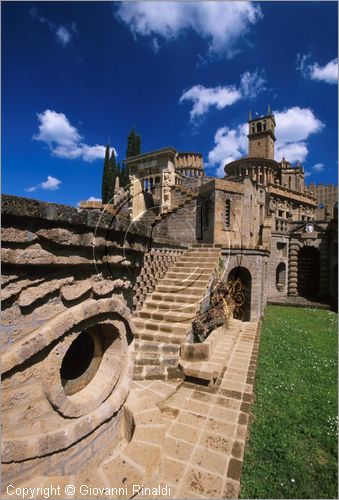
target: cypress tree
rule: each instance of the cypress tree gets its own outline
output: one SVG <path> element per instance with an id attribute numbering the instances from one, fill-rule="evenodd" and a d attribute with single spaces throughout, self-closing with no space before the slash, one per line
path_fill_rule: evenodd
<path id="1" fill-rule="evenodd" d="M 138 155 L 141 153 L 141 137 L 140 135 L 136 133 L 135 127 L 133 127 L 130 132 L 128 136 L 127 141 L 126 158 L 127 158 Z"/>
<path id="2" fill-rule="evenodd" d="M 109 203 L 112 200 L 114 192 L 114 187 L 116 167 L 116 163 L 114 151 L 112 148 L 112 154 L 110 158 L 110 147 L 108 144 L 106 147 L 105 155 L 103 172 L 102 181 L 102 203 L 105 204 Z"/>
<path id="3" fill-rule="evenodd" d="M 130 132 L 128 136 L 127 140 L 126 159 L 141 154 L 141 137 L 136 131 L 134 126 Z M 129 181 L 129 174 L 127 166 L 124 163 L 121 170 L 120 181 L 120 185 L 124 187 L 128 185 Z"/>

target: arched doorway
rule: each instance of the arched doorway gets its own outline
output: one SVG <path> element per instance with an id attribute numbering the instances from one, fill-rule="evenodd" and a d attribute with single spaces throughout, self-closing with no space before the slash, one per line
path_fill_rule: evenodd
<path id="1" fill-rule="evenodd" d="M 250 321 L 251 313 L 251 275 L 248 269 L 239 266 L 231 270 L 228 277 L 228 283 L 232 284 L 231 289 L 231 295 L 233 300 L 235 304 L 235 308 L 233 313 L 235 318 L 244 321 Z"/>
<path id="2" fill-rule="evenodd" d="M 313 299 L 317 297 L 319 293 L 320 257 L 319 250 L 315 248 L 316 247 L 305 246 L 300 249 L 298 257 L 298 295 L 306 298 Z"/>

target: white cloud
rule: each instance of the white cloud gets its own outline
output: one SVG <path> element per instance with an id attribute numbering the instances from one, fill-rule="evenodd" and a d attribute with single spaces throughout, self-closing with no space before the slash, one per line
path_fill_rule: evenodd
<path id="1" fill-rule="evenodd" d="M 311 134 L 318 133 L 323 129 L 324 125 L 314 114 L 312 110 L 307 108 L 293 107 L 279 112 L 274 112 L 276 123 L 276 134 L 277 140 L 275 144 L 275 157 L 276 161 L 280 161 L 284 157 L 292 163 L 297 161 L 304 162 L 308 154 L 308 147 L 307 140 Z M 223 167 L 230 162 L 248 154 L 248 124 L 244 123 L 233 129 L 226 127 L 222 127 L 217 130 L 214 139 L 215 144 L 213 149 L 208 153 L 208 166 L 217 166 L 217 176 L 223 177 L 224 173 Z"/>
<path id="2" fill-rule="evenodd" d="M 251 73 L 248 71 L 241 76 L 241 84 L 242 95 L 245 97 L 255 98 L 262 91 L 266 90 L 265 86 L 266 82 L 263 71 L 260 72 L 258 71 Z"/>
<path id="3" fill-rule="evenodd" d="M 41 189 L 53 191 L 59 189 L 61 182 L 60 180 L 56 178 L 49 175 L 48 175 L 46 181 L 42 181 L 42 182 L 36 185 L 26 188 L 25 189 L 26 192 L 34 192 L 38 189 Z"/>
<path id="4" fill-rule="evenodd" d="M 74 35 L 78 33 L 75 22 L 73 22 L 67 25 L 62 25 L 58 26 L 44 16 L 39 15 L 35 6 L 30 9 L 30 14 L 33 19 L 47 25 L 49 29 L 54 35 L 58 43 L 59 43 L 64 47 L 70 43 Z"/>
<path id="5" fill-rule="evenodd" d="M 331 84 L 336 84 L 338 81 L 338 59 L 334 59 L 329 62 L 324 66 L 322 67 L 316 63 L 312 66 L 311 77 L 313 80 L 317 80 L 324 81 Z"/>
<path id="6" fill-rule="evenodd" d="M 65 114 L 48 109 L 43 112 L 36 115 L 40 123 L 39 128 L 39 133 L 33 136 L 33 139 L 46 143 L 49 147 L 53 155 L 61 158 L 70 159 L 75 159 L 80 158 L 86 162 L 92 162 L 98 159 L 104 158 L 105 152 L 105 146 L 101 145 L 90 146 L 83 142 L 81 136 L 73 125 L 69 121 Z"/>
<path id="7" fill-rule="evenodd" d="M 215 147 L 208 153 L 208 165 L 219 165 L 217 172 L 217 177 L 223 177 L 224 175 L 223 167 L 228 163 L 244 156 L 247 150 L 247 132 L 248 124 L 242 124 L 235 129 L 231 129 L 227 127 L 222 127 L 218 129 L 214 137 Z"/>
<path id="8" fill-rule="evenodd" d="M 181 96 L 180 102 L 187 101 L 193 101 L 193 107 L 190 113 L 191 121 L 208 111 L 210 107 L 216 107 L 217 109 L 221 109 L 232 104 L 241 98 L 241 93 L 233 86 L 223 87 L 207 88 L 202 85 L 195 85 Z"/>
<path id="9" fill-rule="evenodd" d="M 66 27 L 62 26 L 60 26 L 56 31 L 56 36 L 59 42 L 64 46 L 66 46 L 71 40 L 71 34 Z"/>
<path id="10" fill-rule="evenodd" d="M 212 1 L 208 2 L 146 2 L 140 1 L 138 2 L 121 2 L 116 12 L 116 17 L 127 24 L 134 36 L 142 36 L 163 38 L 165 40 L 175 39 L 188 30 L 192 30 L 208 42 L 210 54 L 225 53 L 228 57 L 234 54 L 236 42 L 244 37 L 250 26 L 255 24 L 263 16 L 259 6 L 247 1 L 229 2 Z"/>
<path id="11" fill-rule="evenodd" d="M 306 178 L 312 175 L 311 172 L 305 170 L 304 173 L 304 178 Z"/>
<path id="12" fill-rule="evenodd" d="M 261 91 L 265 90 L 265 80 L 263 71 L 260 72 L 256 71 L 252 73 L 246 71 L 241 77 L 239 89 L 233 85 L 212 87 L 207 88 L 202 85 L 196 85 L 184 92 L 179 101 L 181 103 L 185 101 L 193 101 L 193 106 L 190 112 L 190 118 L 192 122 L 199 117 L 208 112 L 211 107 L 214 107 L 220 110 L 235 103 L 242 98 L 247 97 L 252 98 L 257 96 Z"/>
<path id="13" fill-rule="evenodd" d="M 306 141 L 310 135 L 321 131 L 325 125 L 316 117 L 311 109 L 307 108 L 301 108 L 297 106 L 279 112 L 274 112 L 276 123 L 276 135 L 275 158 L 278 162 L 284 157 L 291 162 L 299 161 L 304 162 L 308 154 L 308 149 Z"/>
<path id="14" fill-rule="evenodd" d="M 330 84 L 336 84 L 338 81 L 338 59 L 336 58 L 328 62 L 325 66 L 321 66 L 316 62 L 310 63 L 311 54 L 297 54 L 296 67 L 302 74 L 306 79 L 310 79 L 314 80 L 323 81 Z"/>
<path id="15" fill-rule="evenodd" d="M 275 147 L 275 161 L 281 161 L 283 157 L 289 161 L 289 162 L 293 163 L 297 161 L 304 162 L 308 154 L 308 148 L 306 142 L 298 142 L 282 143 L 277 141 Z"/>
<path id="16" fill-rule="evenodd" d="M 314 172 L 320 173 L 321 172 L 324 170 L 325 166 L 323 163 L 316 163 L 312 168 Z"/>
<path id="17" fill-rule="evenodd" d="M 310 134 L 319 132 L 323 129 L 324 125 L 314 114 L 312 110 L 308 108 L 302 108 L 295 106 L 296 107 L 288 108 L 281 112 L 275 111 L 274 114 L 276 122 L 276 133 L 277 141 L 281 143 L 302 141 L 308 138 Z"/>

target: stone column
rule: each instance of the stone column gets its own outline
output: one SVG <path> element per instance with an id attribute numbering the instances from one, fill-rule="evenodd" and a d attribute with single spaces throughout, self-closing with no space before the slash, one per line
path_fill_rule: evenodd
<path id="1" fill-rule="evenodd" d="M 298 259 L 299 245 L 296 243 L 290 243 L 289 262 L 289 271 L 288 294 L 290 296 L 297 296 L 298 294 L 297 288 L 298 270 Z"/>

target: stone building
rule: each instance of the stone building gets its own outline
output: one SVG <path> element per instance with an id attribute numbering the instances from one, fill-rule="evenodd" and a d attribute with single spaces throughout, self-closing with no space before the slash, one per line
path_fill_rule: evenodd
<path id="1" fill-rule="evenodd" d="M 324 211 L 319 211 L 319 196 L 325 197 L 320 188 L 315 189 L 307 188 L 304 182 L 304 169 L 300 163 L 293 167 L 284 157 L 279 163 L 274 159 L 275 119 L 269 108 L 268 115 L 253 119 L 249 115 L 248 155 L 225 166 L 225 178 L 217 179 L 204 175 L 201 155 L 194 153 L 179 153 L 173 148 L 165 148 L 125 160 L 130 169 L 132 190 L 130 208 L 132 220 L 142 220 L 151 225 L 153 235 L 166 235 L 175 241 L 187 244 L 203 244 L 220 245 L 225 268 L 225 279 L 236 274 L 240 276 L 247 291 L 244 318 L 254 320 L 260 319 L 267 301 L 296 301 L 295 297 L 316 301 L 332 301 L 336 294 L 335 271 L 337 264 L 336 252 L 337 238 L 335 203 L 336 191 L 329 188 L 325 190 L 331 201 L 332 211 L 326 215 Z"/>
<path id="2" fill-rule="evenodd" d="M 275 118 L 270 112 L 266 116 L 249 120 L 249 155 L 226 165 L 223 180 L 205 176 L 201 153 L 179 153 L 172 146 L 127 159 L 131 183 L 127 189 L 117 189 L 113 205 L 103 206 L 97 202 L 84 202 L 77 208 L 2 195 L 2 327 L 0 348 L 2 352 L 2 489 L 10 485 L 109 485 L 122 490 L 105 493 L 104 498 L 136 498 L 136 491 L 126 491 L 126 484 L 171 484 L 174 498 L 212 497 L 235 498 L 238 493 L 243 455 L 258 346 L 259 323 L 267 301 L 305 304 L 330 303 L 337 294 L 337 212 L 320 214 L 317 196 L 305 186 L 303 168 L 274 160 Z M 204 342 L 193 343 L 193 321 L 210 308 L 213 286 L 218 280 L 230 286 L 236 320 L 213 330 Z M 208 384 L 216 392 L 207 395 L 195 387 L 181 387 L 184 378 Z M 176 462 L 179 447 L 184 458 L 193 445 L 199 452 L 198 463 Z M 229 369 L 243 363 L 247 363 L 235 382 Z M 224 424 L 220 413 L 233 421 Z M 217 451 L 218 461 L 207 459 Z M 154 389 L 145 384 L 154 379 Z M 180 444 L 190 433 L 187 445 Z"/>

